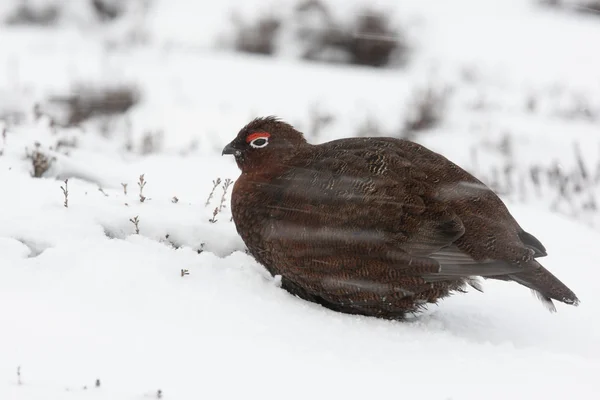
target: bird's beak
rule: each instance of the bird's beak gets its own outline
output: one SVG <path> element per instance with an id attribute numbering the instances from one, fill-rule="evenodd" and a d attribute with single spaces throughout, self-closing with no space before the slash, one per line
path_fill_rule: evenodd
<path id="1" fill-rule="evenodd" d="M 239 150 L 234 147 L 232 143 L 229 143 L 224 147 L 222 151 L 222 155 L 230 155 L 234 154 L 239 153 Z"/>

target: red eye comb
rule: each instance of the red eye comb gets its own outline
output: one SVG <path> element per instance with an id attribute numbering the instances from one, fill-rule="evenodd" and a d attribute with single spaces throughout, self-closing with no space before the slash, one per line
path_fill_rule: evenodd
<path id="1" fill-rule="evenodd" d="M 254 133 L 247 136 L 246 141 L 248 143 L 258 138 L 266 138 L 270 137 L 270 134 L 266 132 L 256 132 L 258 133 Z"/>

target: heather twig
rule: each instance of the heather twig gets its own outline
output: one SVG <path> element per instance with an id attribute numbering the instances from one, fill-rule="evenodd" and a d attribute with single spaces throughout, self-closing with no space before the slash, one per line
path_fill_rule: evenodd
<path id="1" fill-rule="evenodd" d="M 219 208 L 218 209 L 220 213 L 222 209 L 224 207 L 225 207 L 226 196 L 229 188 L 233 182 L 231 179 L 227 178 L 224 182 L 222 187 L 223 191 L 223 193 L 220 202 Z"/>
<path id="2" fill-rule="evenodd" d="M 138 234 L 139 234 L 140 230 L 139 229 L 139 216 L 135 216 L 134 218 L 130 218 L 130 222 L 134 225 L 135 229 L 135 233 Z"/>
<path id="3" fill-rule="evenodd" d="M 218 222 L 217 221 L 216 217 L 219 213 L 219 207 L 216 207 L 213 212 L 213 215 L 211 219 L 209 219 L 209 222 L 214 223 Z"/>
<path id="4" fill-rule="evenodd" d="M 146 198 L 143 194 L 143 190 L 147 182 L 145 181 L 144 174 L 141 174 L 139 178 L 138 184 L 139 188 L 139 198 L 142 203 L 146 200 Z"/>
<path id="5" fill-rule="evenodd" d="M 63 193 L 64 197 L 64 202 L 63 204 L 65 208 L 68 208 L 68 179 L 65 179 L 64 182 L 64 186 L 62 186 L 60 187 Z"/>
<path id="6" fill-rule="evenodd" d="M 213 180 L 213 187 L 209 195 L 205 204 L 205 207 L 209 205 L 211 201 L 215 191 L 217 187 L 221 182 L 221 178 L 217 178 L 216 180 Z"/>

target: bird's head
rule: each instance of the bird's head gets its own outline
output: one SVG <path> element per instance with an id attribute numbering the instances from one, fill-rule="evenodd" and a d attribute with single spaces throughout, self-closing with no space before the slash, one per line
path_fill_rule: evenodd
<path id="1" fill-rule="evenodd" d="M 235 139 L 225 146 L 221 155 L 229 154 L 234 156 L 237 164 L 242 172 L 259 172 L 270 167 L 283 164 L 297 152 L 299 148 L 307 143 L 302 134 L 290 125 L 274 117 L 273 116 L 254 119 L 241 129 Z"/>

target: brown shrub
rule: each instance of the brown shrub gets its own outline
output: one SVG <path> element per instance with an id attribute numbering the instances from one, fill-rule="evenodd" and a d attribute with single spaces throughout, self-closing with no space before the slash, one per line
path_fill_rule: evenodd
<path id="1" fill-rule="evenodd" d="M 139 101 L 139 92 L 136 88 L 129 86 L 101 87 L 81 86 L 71 94 L 63 96 L 54 96 L 49 99 L 49 103 L 66 108 L 67 117 L 64 125 L 71 126 L 78 125 L 90 118 L 100 116 L 111 116 L 125 113 Z"/>

